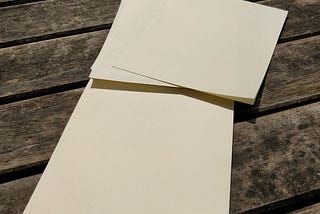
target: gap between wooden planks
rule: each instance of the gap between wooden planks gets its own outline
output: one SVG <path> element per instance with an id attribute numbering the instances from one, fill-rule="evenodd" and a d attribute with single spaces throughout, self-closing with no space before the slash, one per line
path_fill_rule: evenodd
<path id="1" fill-rule="evenodd" d="M 255 121 L 240 122 L 234 125 L 234 135 L 231 204 L 231 212 L 235 213 L 250 210 L 312 191 L 320 191 L 320 159 L 319 155 L 320 147 L 319 143 L 320 133 L 318 129 L 320 125 L 320 104 L 319 102 L 257 118 Z M 8 115 L 17 115 L 12 119 L 24 124 L 26 136 L 20 138 L 16 145 L 12 144 L 14 136 L 19 136 L 21 125 L 14 128 L 15 122 L 5 121 L 0 125 L 6 124 L 10 129 L 4 131 L 10 144 L 5 143 L 6 148 L 1 148 L 5 153 L 0 154 L 0 162 L 8 165 L 2 165 L 2 171 L 20 168 L 18 167 L 31 161 L 44 161 L 49 159 L 50 155 L 81 92 L 80 88 L 74 90 L 41 97 L 8 105 Z M 30 196 L 32 189 L 28 189 L 29 192 L 23 193 L 26 198 Z M 0 185 L 0 189 L 5 187 L 11 182 Z M 38 140 L 42 137 L 41 142 L 35 143 L 31 140 Z M 22 200 L 27 201 L 27 199 L 20 196 Z M 22 188 L 27 188 L 22 182 Z M 5 202 L 3 206 L 10 207 Z M 24 179 L 12 182 L 18 182 Z M 34 133 L 29 130 L 34 130 Z"/>
<path id="2" fill-rule="evenodd" d="M 0 70 L 2 81 L 2 89 L 0 92 L 0 102 L 2 104 L 30 98 L 47 93 L 54 93 L 58 91 L 71 89 L 77 87 L 83 87 L 88 77 L 90 71 L 90 67 L 97 56 L 107 34 L 108 30 L 100 31 L 28 44 L 2 49 L 0 49 Z M 239 118 L 243 121 L 251 117 L 256 117 L 261 113 L 296 104 L 300 104 L 312 100 L 317 101 L 320 97 L 320 76 L 318 73 L 320 65 L 320 36 L 316 36 L 308 38 L 277 45 L 274 55 L 271 62 L 264 82 L 254 106 L 239 104 L 236 105 L 236 119 Z"/>
<path id="3" fill-rule="evenodd" d="M 0 24 L 0 32 L 2 32 L 0 39 L 0 47 L 6 47 L 29 42 L 36 42 L 31 38 L 38 38 L 38 40 L 53 39 L 62 32 L 66 35 L 81 33 L 92 31 L 92 27 L 97 26 L 110 26 L 115 16 L 121 0 L 86 0 L 82 1 L 72 0 L 68 1 L 60 0 L 53 0 L 51 1 L 41 1 L 28 4 L 0 8 L 0 19 L 5 21 Z M 320 5 L 317 0 L 298 0 L 294 1 L 290 0 L 267 0 L 258 2 L 262 4 L 275 7 L 282 9 L 289 10 L 288 18 L 280 39 L 286 40 L 292 37 L 298 37 L 304 35 L 311 35 L 320 31 L 320 26 L 319 21 L 320 15 L 318 12 Z"/>

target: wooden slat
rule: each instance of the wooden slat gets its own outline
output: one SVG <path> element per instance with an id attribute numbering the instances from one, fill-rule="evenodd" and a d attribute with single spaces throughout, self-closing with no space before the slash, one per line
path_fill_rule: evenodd
<path id="1" fill-rule="evenodd" d="M 0 23 L 0 43 L 3 43 L 15 40 L 20 40 L 28 38 L 57 33 L 64 31 L 70 31 L 93 26 L 111 24 L 116 14 L 120 0 L 71 0 L 67 1 L 63 0 L 52 0 L 50 1 L 37 2 L 30 4 L 20 5 L 12 7 L 8 7 L 0 8 L 0 20 L 8 20 Z M 320 18 L 319 12 L 320 7 L 319 0 L 266 0 L 258 3 L 289 10 L 289 16 L 281 38 L 288 38 L 294 36 L 319 32 L 320 28 L 319 18 Z"/>
<path id="2" fill-rule="evenodd" d="M 0 3 L 7 3 L 12 2 L 16 2 L 18 0 L 0 0 Z"/>
<path id="3" fill-rule="evenodd" d="M 18 2 L 21 0 L 0 0 L 0 3 L 7 3 Z"/>
<path id="4" fill-rule="evenodd" d="M 20 4 L 30 3 L 38 1 L 45 1 L 43 0 L 0 0 L 0 6 L 8 6 Z"/>
<path id="5" fill-rule="evenodd" d="M 107 30 L 66 37 L 45 41 L 6 48 L 0 50 L 0 72 L 1 80 L 0 99 L 14 94 L 27 93 L 37 90 L 44 89 L 87 79 L 90 71 L 90 67 L 98 54 L 107 35 Z M 238 105 L 236 108 L 237 115 L 250 114 L 253 112 L 260 112 L 303 101 L 316 97 L 320 97 L 320 77 L 319 73 L 320 61 L 320 36 L 290 42 L 278 45 L 275 52 L 267 74 L 265 83 L 257 100 L 253 107 L 246 105 Z"/>
<path id="6" fill-rule="evenodd" d="M 261 112 L 270 110 L 288 105 L 305 101 L 309 99 L 320 98 L 320 77 L 319 73 L 320 63 L 320 36 L 316 36 L 282 44 L 277 45 L 277 46 L 272 59 L 264 82 L 262 86 L 254 106 L 239 104 L 236 105 L 236 112 L 238 115 L 245 114 L 251 114 L 254 112 Z"/>
<path id="7" fill-rule="evenodd" d="M 40 177 L 40 175 L 34 175 L 36 176 L 32 176 L 17 180 L 6 183 L 0 185 L 0 213 L 5 214 L 22 214 L 23 211 Z"/>
<path id="8" fill-rule="evenodd" d="M 40 42 L 0 49 L 0 76 L 1 82 L 0 97 L 4 97 L 9 95 L 30 92 L 36 90 L 52 87 L 88 79 L 90 68 L 98 54 L 108 33 L 108 30 L 94 32 Z"/>
<path id="9" fill-rule="evenodd" d="M 0 213 L 13 214 L 21 214 L 23 211 L 34 190 L 34 189 L 40 178 L 41 174 L 28 177 L 17 180 L 2 184 L 0 184 L 0 192 L 2 193 L 0 196 L 0 201 L 2 202 L 0 205 Z M 309 206 L 289 213 L 291 214 L 313 214 L 320 213 L 320 204 L 316 204 L 311 206 Z"/>
<path id="10" fill-rule="evenodd" d="M 320 6 L 320 0 L 268 0 L 260 2 L 262 4 L 282 9 L 289 11 L 287 20 L 280 39 L 286 39 L 291 37 L 295 37 L 306 34 L 311 34 L 320 31 L 320 12 L 319 14 Z"/>
<path id="11" fill-rule="evenodd" d="M 320 151 L 319 141 L 320 137 L 320 102 L 261 117 L 253 121 L 241 122 L 234 125 L 234 136 L 231 204 L 232 212 L 235 213 L 252 209 L 310 191 L 320 189 Z M 19 169 L 29 163 L 33 164 L 37 161 L 42 162 L 48 160 L 61 134 L 67 120 L 79 96 L 81 89 L 54 94 L 1 106 L 0 115 L 2 115 L 0 122 L 1 131 L 0 138 L 2 139 L 0 159 L 1 165 L 0 171 L 5 173 Z"/>
<path id="12" fill-rule="evenodd" d="M 284 199 L 313 190 L 320 188 L 320 102 L 311 104 L 258 118 L 255 120 L 238 123 L 234 126 L 233 164 L 232 171 L 232 181 L 231 206 L 233 212 L 247 210 Z"/>
<path id="13" fill-rule="evenodd" d="M 82 89 L 78 89 L 65 92 L 18 102 L 6 105 L 0 107 L 0 137 L 1 141 L 0 146 L 0 175 L 7 173 L 37 164 L 49 158 L 55 146 L 58 141 L 67 122 L 82 91 Z"/>
<path id="14" fill-rule="evenodd" d="M 290 212 L 290 214 L 316 214 L 320 213 L 320 203 L 310 206 L 307 207 L 293 212 Z"/>
<path id="15" fill-rule="evenodd" d="M 0 23 L 0 43 L 2 43 L 14 40 L 19 40 L 49 34 L 53 34 L 65 31 L 69 31 L 99 25 L 111 24 L 117 12 L 120 0 L 68 0 L 70 1 L 62 0 L 52 0 L 50 1 L 46 1 L 8 7 L 0 8 L 0 20 L 7 20 Z"/>

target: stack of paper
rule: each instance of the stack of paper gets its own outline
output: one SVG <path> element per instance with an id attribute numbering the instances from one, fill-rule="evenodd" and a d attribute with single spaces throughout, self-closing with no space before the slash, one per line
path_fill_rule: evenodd
<path id="1" fill-rule="evenodd" d="M 92 69 L 91 78 L 80 100 L 24 213 L 29 214 L 56 213 L 165 214 L 200 214 L 229 213 L 229 203 L 232 149 L 233 107 L 234 100 L 253 104 L 265 74 L 287 13 L 281 10 L 239 0 L 202 0 L 198 1 L 184 0 L 122 0 L 119 11 L 106 41 Z"/>

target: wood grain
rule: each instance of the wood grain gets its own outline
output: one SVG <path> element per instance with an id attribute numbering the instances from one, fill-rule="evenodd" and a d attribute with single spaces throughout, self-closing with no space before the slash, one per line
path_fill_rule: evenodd
<path id="1" fill-rule="evenodd" d="M 23 4 L 39 1 L 46 1 L 44 0 L 0 0 L 0 6 L 9 6 L 21 4 Z"/>
<path id="2" fill-rule="evenodd" d="M 91 66 L 97 55 L 107 35 L 107 30 L 96 30 L 90 27 L 110 25 L 114 19 L 120 0 L 68 0 L 50 0 L 0 8 L 0 19 L 5 21 L 0 23 L 0 44 L 9 43 L 13 41 L 41 37 L 44 41 L 30 43 L 26 40 L 27 44 L 0 49 L 0 100 L 19 94 L 29 93 L 58 86 L 86 80 Z M 260 117 L 254 120 L 236 123 L 234 127 L 234 137 L 231 206 L 232 213 L 250 210 L 311 191 L 320 189 L 320 130 L 320 102 Z M 83 89 L 76 89 L 4 105 L 0 105 L 0 176 L 47 162 Z M 273 110 L 310 100 L 319 100 L 320 96 L 320 35 L 280 44 L 276 49 L 263 87 L 254 106 L 236 105 L 236 114 L 240 117 Z M 320 26 L 320 0 L 267 0 L 259 3 L 289 10 L 289 16 L 281 36 L 282 42 L 319 34 Z M 5 183 L 0 185 L 0 213 L 21 213 L 41 175 L 37 175 Z M 299 213 L 316 213 L 320 208 L 315 205 Z M 69 32 L 66 37 L 56 38 L 59 32 Z"/>
<path id="3" fill-rule="evenodd" d="M 32 166 L 47 160 L 50 156 L 63 131 L 66 124 L 80 96 L 82 89 L 78 89 L 62 93 L 58 93 L 47 96 L 44 96 L 32 99 L 1 106 L 0 109 L 0 137 L 1 141 L 0 146 L 0 175 Z"/>
<path id="4" fill-rule="evenodd" d="M 231 208 L 233 212 L 243 211 L 251 209 L 311 191 L 320 188 L 320 146 L 319 142 L 320 136 L 320 102 L 311 104 L 258 118 L 254 120 L 235 124 L 234 129 L 233 161 L 232 176 Z"/>
<path id="5" fill-rule="evenodd" d="M 252 209 L 310 191 L 320 188 L 320 147 L 319 143 L 320 135 L 320 102 L 257 118 L 255 121 L 248 121 L 235 124 L 234 131 L 231 206 L 232 214 Z M 77 89 L 1 106 L 0 115 L 2 115 L 0 122 L 1 132 L 0 137 L 4 140 L 1 145 L 0 164 L 0 172 L 5 173 L 19 169 L 29 163 L 44 162 L 48 160 L 77 101 L 82 89 Z"/>
<path id="6" fill-rule="evenodd" d="M 263 84 L 258 95 L 254 106 L 247 105 L 238 103 L 236 106 L 236 116 L 249 115 L 255 112 L 263 112 L 296 103 L 300 103 L 310 99 L 320 99 L 320 36 L 317 36 L 277 45 Z"/>
<path id="7" fill-rule="evenodd" d="M 317 204 L 313 205 L 312 205 L 302 209 L 292 212 L 289 213 L 291 214 L 315 214 L 320 213 L 320 203 Z"/>
<path id="8" fill-rule="evenodd" d="M 6 20 L 5 22 L 1 22 L 0 27 L 0 43 L 2 43 L 14 40 L 19 40 L 49 34 L 54 34 L 60 32 L 67 31 L 100 25 L 111 24 L 117 12 L 120 0 L 71 0 L 67 1 L 63 0 L 53 0 L 49 1 L 37 2 L 9 7 L 0 8 L 0 20 Z"/>
<path id="9" fill-rule="evenodd" d="M 306 34 L 312 34 L 320 31 L 320 12 L 319 14 L 320 6 L 320 0 L 267 0 L 261 2 L 261 4 L 274 7 L 285 10 L 289 11 L 286 23 L 282 32 L 281 39 L 287 39 L 291 37 L 295 37 Z"/>
<path id="10" fill-rule="evenodd" d="M 8 3 L 9 4 L 22 2 L 29 1 L 29 0 L 0 0 L 0 3 Z M 33 0 L 30 0 L 31 1 Z"/>
<path id="11" fill-rule="evenodd" d="M 36 90 L 43 89 L 88 79 L 90 68 L 97 56 L 103 44 L 109 30 L 104 30 L 95 32 L 66 37 L 45 41 L 0 49 L 0 76 L 1 82 L 0 97 L 5 97 L 10 95 L 31 92 Z"/>
<path id="12" fill-rule="evenodd" d="M 0 52 L 0 77 L 2 86 L 0 90 L 0 100 L 12 95 L 24 93 L 29 93 L 39 90 L 80 81 L 87 80 L 91 67 L 109 31 L 105 30 L 66 37 L 1 49 Z M 265 82 L 260 91 L 255 105 L 251 106 L 242 104 L 236 106 L 236 116 L 246 115 L 250 115 L 255 112 L 262 112 L 314 98 L 320 98 L 320 77 L 319 73 L 320 63 L 320 36 L 280 44 L 277 46 L 268 71 Z"/>
<path id="13" fill-rule="evenodd" d="M 25 207 L 34 190 L 35 187 L 40 177 L 40 175 L 34 175 L 36 176 L 32 176 L 17 180 L 6 183 L 0 185 L 0 213 L 5 214 L 22 214 Z"/>
<path id="14" fill-rule="evenodd" d="M 67 31 L 102 25 L 111 24 L 116 14 L 120 1 L 121 0 L 71 0 L 67 1 L 61 0 L 52 0 L 50 1 L 36 2 L 28 4 L 9 7 L 0 8 L 0 20 L 8 20 L 0 23 L 0 43 L 4 43 L 16 40 L 19 40 Z M 259 3 L 283 9 L 289 10 L 289 16 L 281 38 L 295 37 L 299 35 L 310 34 L 320 31 L 319 17 L 320 18 L 319 12 L 320 7 L 319 0 L 267 0 Z"/>

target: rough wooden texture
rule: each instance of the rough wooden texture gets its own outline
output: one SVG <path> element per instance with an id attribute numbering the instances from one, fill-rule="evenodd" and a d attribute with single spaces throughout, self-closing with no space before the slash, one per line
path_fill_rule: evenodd
<path id="1" fill-rule="evenodd" d="M 0 20 L 6 20 L 5 22 L 1 22 L 0 27 L 0 43 L 16 40 L 39 36 L 47 34 L 51 34 L 94 26 L 100 25 L 111 24 L 117 12 L 120 0 L 68 0 L 70 1 L 62 0 L 53 0 L 49 1 L 43 1 L 9 7 L 0 8 Z"/>
<path id="2" fill-rule="evenodd" d="M 44 0 L 0 0 L 0 6 L 8 6 L 20 4 L 24 4 L 38 1 L 46 1 Z"/>
<path id="3" fill-rule="evenodd" d="M 300 107 L 258 118 L 254 121 L 241 122 L 234 125 L 234 137 L 231 206 L 234 213 L 251 209 L 313 190 L 320 188 L 320 147 L 319 143 L 320 135 L 320 102 Z M 1 120 L 1 134 L 3 141 L 0 148 L 1 152 L 0 157 L 1 166 L 0 173 L 18 169 L 22 166 L 33 161 L 47 161 L 61 134 L 67 120 L 82 90 L 78 89 L 32 99 L 1 106 L 0 115 L 3 115 Z"/>
<path id="4" fill-rule="evenodd" d="M 0 175 L 6 173 L 33 165 L 48 159 L 50 156 L 75 106 L 82 91 L 82 89 L 78 89 L 62 93 L 58 93 L 50 95 L 5 105 L 0 107 L 0 137 L 1 141 L 0 146 Z"/>
<path id="5" fill-rule="evenodd" d="M 282 39 L 286 39 L 292 37 L 294 37 L 305 34 L 311 34 L 320 31 L 320 12 L 319 14 L 320 6 L 320 0 L 267 0 L 260 3 L 262 4 L 282 9 L 289 11 L 287 20 L 281 36 Z"/>
<path id="6" fill-rule="evenodd" d="M 111 24 L 115 16 L 120 0 L 71 0 L 67 1 L 61 0 L 52 0 L 50 1 L 36 2 L 28 4 L 9 7 L 0 8 L 0 20 L 9 20 L 0 24 L 0 32 L 2 32 L 0 38 L 0 43 L 40 36 L 42 35 L 53 34 L 63 31 L 69 31 L 99 25 Z M 319 0 L 269 0 L 260 2 L 263 4 L 283 9 L 290 10 L 288 20 L 281 38 L 284 38 L 317 32 L 320 30 L 320 25 L 319 21 L 320 16 L 318 12 L 320 8 Z"/>
<path id="7" fill-rule="evenodd" d="M 240 114 L 265 111 L 291 104 L 301 102 L 313 98 L 320 98 L 320 77 L 319 73 L 320 63 L 320 36 L 317 36 L 281 44 L 277 45 L 277 46 L 272 59 L 264 82 L 262 86 L 254 106 L 239 104 L 236 105 L 236 113 Z"/>
<path id="8" fill-rule="evenodd" d="M 0 19 L 5 21 L 0 23 L 0 47 L 14 45 L 16 40 L 27 44 L 0 49 L 0 101 L 16 94 L 26 94 L 80 81 L 86 80 L 91 66 L 101 47 L 108 31 L 102 30 L 111 24 L 117 11 L 120 0 L 48 0 L 7 7 L 0 7 Z M 237 123 L 234 129 L 234 137 L 231 206 L 232 213 L 249 210 L 311 191 L 320 190 L 320 102 L 260 117 L 255 120 Z M 320 35 L 290 42 L 286 41 L 312 35 L 318 35 L 320 27 L 320 0 L 266 0 L 259 3 L 289 10 L 289 16 L 281 37 L 284 43 L 277 46 L 263 89 L 260 93 L 256 104 L 252 107 L 237 104 L 236 115 L 249 115 L 255 112 L 264 112 L 297 103 L 320 99 Z M 6 176 L 12 172 L 46 163 L 50 156 L 83 89 L 76 89 L 4 105 L 0 105 L 0 176 Z M 21 213 L 37 182 L 40 174 L 6 183 L 0 184 L 0 213 Z M 320 207 L 316 205 L 299 211 L 301 213 L 317 213 Z M 27 2 L 28 0 L 13 0 L 10 2 Z M 0 0 L 0 3 L 9 2 L 9 0 Z"/>
<path id="9" fill-rule="evenodd" d="M 9 95 L 30 92 L 35 90 L 42 89 L 88 79 L 90 68 L 97 56 L 107 35 L 108 30 L 94 32 L 66 37 L 34 43 L 0 49 L 0 76 L 1 82 L 0 97 L 4 97 Z"/>
<path id="10" fill-rule="evenodd" d="M 66 37 L 45 41 L 0 49 L 0 77 L 2 86 L 0 90 L 0 99 L 15 94 L 31 92 L 35 90 L 44 89 L 87 79 L 90 71 L 90 67 L 98 54 L 107 35 L 107 30 Z M 264 111 L 268 110 L 320 96 L 320 77 L 319 73 L 320 61 L 320 36 L 316 36 L 301 40 L 294 41 L 278 45 L 275 52 L 267 74 L 265 83 L 254 106 L 242 105 L 237 105 L 236 110 L 238 115 Z"/>
<path id="11" fill-rule="evenodd" d="M 4 3 L 17 2 L 19 0 L 0 0 L 0 3 Z"/>
<path id="12" fill-rule="evenodd" d="M 21 2 L 21 0 L 0 0 L 0 3 L 10 3 L 17 2 Z"/>
<path id="13" fill-rule="evenodd" d="M 235 124 L 234 129 L 233 161 L 232 176 L 231 206 L 233 212 L 243 211 L 267 204 L 320 188 L 320 146 L 319 142 L 320 138 L 320 102 L 300 107 L 258 118 L 254 121 L 248 121 Z"/>
<path id="14" fill-rule="evenodd" d="M 320 212 L 320 203 L 310 206 L 307 207 L 293 212 L 290 212 L 290 214 L 319 214 Z"/>
<path id="15" fill-rule="evenodd" d="M 17 180 L 6 183 L 0 185 L 0 213 L 5 214 L 22 214 L 23 211 L 40 177 L 40 175 L 34 175 L 36 176 L 32 176 Z"/>

